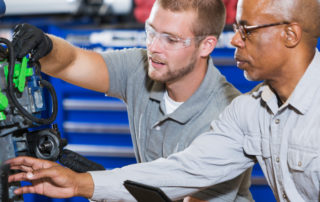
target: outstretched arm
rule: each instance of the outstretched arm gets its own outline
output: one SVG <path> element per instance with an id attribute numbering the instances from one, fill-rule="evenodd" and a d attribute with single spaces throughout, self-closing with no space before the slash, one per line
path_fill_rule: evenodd
<path id="1" fill-rule="evenodd" d="M 94 186 L 93 181 L 90 174 L 86 173 L 77 173 L 54 162 L 49 161 L 30 157 L 18 157 L 13 159 L 8 160 L 7 163 L 11 165 L 11 169 L 17 170 L 21 170 L 23 172 L 9 176 L 9 182 L 20 181 L 28 181 L 32 183 L 32 185 L 24 186 L 15 190 L 15 194 L 35 193 L 51 197 L 60 198 L 67 198 L 75 196 L 82 196 L 88 198 L 92 197 Z"/>
<path id="2" fill-rule="evenodd" d="M 101 171 L 90 171 L 91 176 L 78 174 L 61 167 L 54 167 L 59 165 L 45 161 L 34 159 L 27 157 L 19 157 L 9 161 L 12 167 L 23 170 L 24 173 L 15 175 L 10 177 L 10 181 L 31 180 L 34 184 L 29 188 L 23 189 L 17 193 L 37 193 L 57 197 L 62 197 L 83 196 L 95 200 L 128 201 L 134 199 L 125 188 L 122 183 L 126 180 L 130 180 L 149 185 L 159 187 L 172 199 L 177 200 L 201 190 L 202 189 L 234 178 L 238 176 L 254 164 L 256 160 L 254 156 L 247 155 L 244 150 L 245 136 L 241 129 L 246 126 L 240 119 L 239 114 L 244 114 L 245 107 L 241 107 L 249 102 L 243 98 L 240 104 L 236 104 L 240 97 L 245 98 L 242 95 L 234 100 L 230 106 L 225 109 L 220 118 L 212 123 L 212 130 L 197 137 L 189 147 L 183 151 L 171 155 L 166 159 L 160 158 L 151 162 L 135 164 L 111 170 Z M 31 178 L 27 177 L 28 172 L 32 173 L 35 177 Z M 37 187 L 37 183 L 42 186 Z M 241 123 L 245 125 L 240 127 Z M 52 192 L 48 192 L 51 188 Z"/>
<path id="3" fill-rule="evenodd" d="M 109 77 L 107 67 L 101 55 L 95 52 L 79 48 L 58 37 L 46 34 L 40 29 L 32 25 L 26 24 L 20 24 L 15 27 L 12 42 L 15 52 L 18 58 L 21 58 L 30 53 L 31 55 L 31 60 L 40 61 L 42 71 L 47 74 L 64 80 L 68 82 L 82 87 L 100 92 L 107 93 L 109 89 Z"/>

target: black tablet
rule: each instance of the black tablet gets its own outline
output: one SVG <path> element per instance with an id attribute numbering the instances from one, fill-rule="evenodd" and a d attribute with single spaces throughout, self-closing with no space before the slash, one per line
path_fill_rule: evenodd
<path id="1" fill-rule="evenodd" d="M 138 202 L 172 202 L 169 198 L 160 188 L 147 185 L 129 180 L 124 181 L 124 185 L 126 188 L 134 197 Z"/>

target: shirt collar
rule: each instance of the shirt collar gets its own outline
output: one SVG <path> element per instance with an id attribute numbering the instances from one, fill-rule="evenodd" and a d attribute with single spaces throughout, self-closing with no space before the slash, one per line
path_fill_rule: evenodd
<path id="1" fill-rule="evenodd" d="M 153 83 L 149 97 L 154 100 L 161 102 L 162 99 L 166 89 L 165 90 L 165 85 L 162 83 L 155 81 Z"/>
<path id="2" fill-rule="evenodd" d="M 181 105 L 172 113 L 167 116 L 181 123 L 185 123 L 189 120 L 204 107 L 205 107 L 210 95 L 211 95 L 214 90 L 220 87 L 219 82 L 219 77 L 221 77 L 221 74 L 214 65 L 211 57 L 208 61 L 208 66 L 207 71 L 205 77 L 200 86 L 194 94 L 186 101 Z M 159 101 L 161 106 L 164 108 L 163 97 L 165 90 L 165 85 L 162 83 L 156 82 L 155 81 L 150 94 L 150 99 Z"/>
<path id="3" fill-rule="evenodd" d="M 311 105 L 313 100 L 313 98 L 320 86 L 320 81 L 319 77 L 320 73 L 320 54 L 316 49 L 315 54 L 315 55 L 312 61 L 306 70 L 304 74 L 298 83 L 290 97 L 288 101 L 290 105 L 291 105 L 301 112 L 303 114 L 307 112 Z"/>
<path id="4" fill-rule="evenodd" d="M 300 80 L 292 93 L 289 98 L 283 106 L 290 105 L 296 109 L 303 114 L 307 112 L 311 105 L 314 96 L 316 92 L 320 86 L 320 81 L 319 77 L 320 73 L 320 53 L 316 50 L 315 56 L 312 61 L 309 65 L 304 74 Z M 271 90 L 269 86 L 264 85 L 255 92 L 254 91 L 252 95 L 256 97 L 261 95 L 262 100 L 265 102 L 274 114 L 278 110 L 277 99 L 275 93 Z"/>

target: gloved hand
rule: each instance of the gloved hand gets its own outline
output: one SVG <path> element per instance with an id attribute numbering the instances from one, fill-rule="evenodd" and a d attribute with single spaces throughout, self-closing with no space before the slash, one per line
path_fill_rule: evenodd
<path id="1" fill-rule="evenodd" d="M 13 35 L 12 44 L 17 58 L 21 58 L 25 56 L 29 53 L 31 53 L 31 59 L 30 57 L 31 62 L 34 62 L 45 56 L 51 52 L 52 48 L 52 42 L 50 38 L 40 29 L 32 25 L 28 24 L 19 24 L 15 26 Z"/>

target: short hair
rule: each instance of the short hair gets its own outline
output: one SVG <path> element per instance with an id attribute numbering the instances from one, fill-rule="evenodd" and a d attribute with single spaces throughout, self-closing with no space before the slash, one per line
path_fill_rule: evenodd
<path id="1" fill-rule="evenodd" d="M 277 8 L 278 13 L 277 14 L 281 16 L 285 21 L 291 22 L 295 22 L 299 23 L 305 33 L 307 33 L 309 37 L 316 38 L 320 36 L 320 0 L 280 0 L 282 1 L 276 0 L 272 0 L 270 5 Z"/>
<path id="2" fill-rule="evenodd" d="M 309 34 L 309 36 L 314 38 L 320 36 L 320 1 L 318 0 L 297 0 L 296 7 L 293 7 L 292 10 L 293 14 L 292 15 L 292 20 L 295 21 L 299 22 L 303 28 L 303 30 Z"/>
<path id="3" fill-rule="evenodd" d="M 218 38 L 223 30 L 225 25 L 226 16 L 226 12 L 224 4 L 221 0 L 156 0 L 162 8 L 167 9 L 174 12 L 177 11 L 182 11 L 193 10 L 197 14 L 197 18 L 193 24 L 192 31 L 195 36 L 204 36 L 213 35 Z"/>

